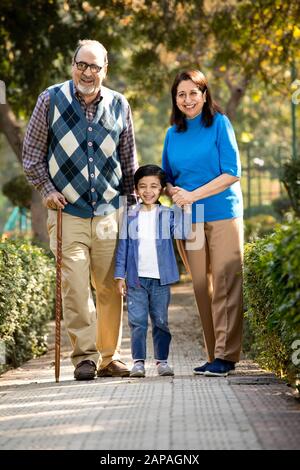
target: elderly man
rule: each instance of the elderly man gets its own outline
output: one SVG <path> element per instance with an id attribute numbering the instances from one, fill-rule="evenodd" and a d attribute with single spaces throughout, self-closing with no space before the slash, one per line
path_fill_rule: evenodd
<path id="1" fill-rule="evenodd" d="M 72 64 L 72 80 L 49 87 L 39 97 L 28 126 L 24 142 L 23 155 L 24 170 L 30 183 L 40 192 L 49 211 L 48 224 L 51 251 L 56 252 L 56 209 L 63 208 L 63 235 L 62 292 L 64 319 L 73 348 L 71 356 L 75 368 L 74 377 L 78 380 L 91 380 L 96 374 L 101 377 L 130 375 L 128 368 L 120 359 L 120 350 L 122 319 L 122 301 L 114 285 L 114 260 L 117 238 L 117 218 L 120 196 L 125 194 L 133 203 L 134 193 L 133 177 L 137 165 L 133 127 L 130 107 L 124 96 L 102 85 L 107 73 L 107 51 L 99 42 L 92 40 L 81 40 L 75 52 Z M 92 298 L 91 282 L 96 291 L 96 309 Z"/>

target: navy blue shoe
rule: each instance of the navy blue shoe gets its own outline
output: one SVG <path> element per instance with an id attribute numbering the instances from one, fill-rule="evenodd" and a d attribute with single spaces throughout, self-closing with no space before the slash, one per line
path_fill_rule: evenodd
<path id="1" fill-rule="evenodd" d="M 231 372 L 235 369 L 235 362 L 225 360 L 217 358 L 212 362 L 212 363 L 208 365 L 204 373 L 205 376 L 210 376 L 225 377 Z"/>
<path id="2" fill-rule="evenodd" d="M 206 370 L 207 366 L 211 364 L 212 363 L 206 362 L 204 365 L 197 367 L 193 369 L 193 373 L 196 375 L 204 375 L 204 373 Z"/>

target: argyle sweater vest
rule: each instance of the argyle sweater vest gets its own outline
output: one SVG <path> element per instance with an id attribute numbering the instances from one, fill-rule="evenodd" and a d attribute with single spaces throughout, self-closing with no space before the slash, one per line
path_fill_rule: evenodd
<path id="1" fill-rule="evenodd" d="M 101 99 L 96 114 L 92 122 L 87 121 L 79 102 L 74 95 L 72 81 L 68 81 L 48 88 L 50 96 L 49 125 L 49 141 L 48 162 L 49 174 L 56 189 L 63 194 L 68 202 L 64 211 L 72 215 L 87 218 L 97 215 L 108 214 L 118 207 L 119 197 L 122 193 L 122 174 L 118 148 L 120 135 L 125 128 L 128 103 L 122 95 L 105 87 L 101 87 Z"/>

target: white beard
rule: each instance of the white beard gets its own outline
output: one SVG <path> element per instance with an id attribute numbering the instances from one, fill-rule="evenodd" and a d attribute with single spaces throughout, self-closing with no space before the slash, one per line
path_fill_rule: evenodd
<path id="1" fill-rule="evenodd" d="M 96 90 L 94 85 L 92 86 L 83 86 L 79 83 L 78 82 L 77 87 L 78 91 L 83 95 L 90 95 L 94 94 Z"/>

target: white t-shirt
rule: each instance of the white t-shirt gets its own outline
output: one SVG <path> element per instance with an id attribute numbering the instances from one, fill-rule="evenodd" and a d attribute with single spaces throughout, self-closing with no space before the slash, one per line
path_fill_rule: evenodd
<path id="1" fill-rule="evenodd" d="M 153 210 L 140 210 L 138 217 L 138 239 L 139 243 L 138 252 L 138 276 L 159 279 L 160 277 L 157 257 L 156 242 L 156 228 L 157 206 Z"/>

